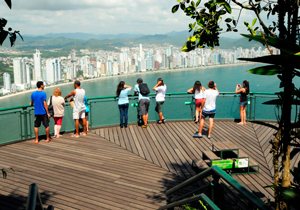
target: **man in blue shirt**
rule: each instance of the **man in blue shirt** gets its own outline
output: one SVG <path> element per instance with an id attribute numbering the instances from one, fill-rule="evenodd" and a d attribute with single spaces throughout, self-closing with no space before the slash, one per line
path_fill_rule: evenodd
<path id="1" fill-rule="evenodd" d="M 49 119 L 51 116 L 49 115 L 48 108 L 46 101 L 46 93 L 43 92 L 44 86 L 44 85 L 43 81 L 39 81 L 38 80 L 37 85 L 38 90 L 32 93 L 31 97 L 31 101 L 30 106 L 34 105 L 35 120 L 34 123 L 34 129 L 36 140 L 32 141 L 37 144 L 39 143 L 38 134 L 39 128 L 41 124 L 42 121 L 44 126 L 45 127 L 47 139 L 45 142 L 47 143 L 51 141 L 49 134 Z"/>
<path id="2" fill-rule="evenodd" d="M 134 94 L 140 96 L 138 97 L 139 103 L 139 115 L 142 115 L 143 120 L 144 124 L 145 125 L 142 125 L 143 128 L 147 128 L 148 124 L 147 125 L 148 119 L 148 111 L 150 104 L 150 100 L 148 95 L 143 95 L 140 93 L 139 84 L 142 84 L 143 82 L 142 78 L 138 78 L 137 83 L 134 88 Z"/>

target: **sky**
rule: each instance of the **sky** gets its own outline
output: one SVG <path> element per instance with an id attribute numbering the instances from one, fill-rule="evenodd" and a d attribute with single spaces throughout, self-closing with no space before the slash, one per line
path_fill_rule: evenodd
<path id="1" fill-rule="evenodd" d="M 133 34 L 139 33 L 144 34 L 164 34 L 173 31 L 181 31 L 188 30 L 188 24 L 193 21 L 180 10 L 176 13 L 172 15 L 171 8 L 178 2 L 175 0 L 26 0 L 12 0 L 12 9 L 11 11 L 3 0 L 0 2 L 1 16 L 9 21 L 7 25 L 15 30 L 19 30 L 24 35 L 43 35 L 49 33 L 74 33 L 78 32 L 96 34 L 118 34 L 122 33 Z M 250 23 L 254 18 L 253 12 L 243 12 L 238 27 L 240 33 L 247 33 L 243 21 L 247 19 Z M 239 33 L 230 32 L 221 36 L 236 38 L 240 37 Z M 232 15 L 235 17 L 238 11 L 235 9 Z"/>

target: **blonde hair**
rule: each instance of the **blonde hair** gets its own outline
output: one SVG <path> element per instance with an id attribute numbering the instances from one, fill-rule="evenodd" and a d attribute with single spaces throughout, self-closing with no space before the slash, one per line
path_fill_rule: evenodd
<path id="1" fill-rule="evenodd" d="M 57 97 L 58 96 L 62 96 L 62 93 L 60 89 L 59 88 L 55 88 L 53 94 L 53 96 Z"/>

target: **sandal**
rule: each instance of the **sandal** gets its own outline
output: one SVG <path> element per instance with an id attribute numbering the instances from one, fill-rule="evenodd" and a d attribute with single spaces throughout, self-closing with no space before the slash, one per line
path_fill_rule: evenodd
<path id="1" fill-rule="evenodd" d="M 37 144 L 39 143 L 39 141 L 33 140 L 34 143 Z"/>
<path id="2" fill-rule="evenodd" d="M 88 134 L 85 134 L 82 132 L 81 131 L 80 135 L 86 136 Z"/>
<path id="3" fill-rule="evenodd" d="M 79 138 L 81 136 L 76 136 L 73 134 L 72 133 L 71 137 Z"/>

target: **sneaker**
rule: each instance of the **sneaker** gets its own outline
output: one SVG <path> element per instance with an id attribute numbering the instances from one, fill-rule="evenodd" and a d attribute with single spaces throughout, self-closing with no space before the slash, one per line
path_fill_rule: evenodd
<path id="1" fill-rule="evenodd" d="M 123 126 L 120 126 L 120 128 L 123 128 Z"/>
<path id="2" fill-rule="evenodd" d="M 195 138 L 202 138 L 203 136 L 198 134 L 198 133 L 192 136 Z"/>
<path id="3" fill-rule="evenodd" d="M 162 119 L 162 123 L 165 124 L 166 120 L 164 119 Z"/>
<path id="4" fill-rule="evenodd" d="M 162 124 L 162 122 L 161 121 L 157 121 L 158 124 Z"/>
<path id="5" fill-rule="evenodd" d="M 127 128 L 127 125 L 123 126 L 126 128 Z"/>
<path id="6" fill-rule="evenodd" d="M 209 136 L 208 135 L 208 139 L 214 138 L 213 137 L 213 135 Z"/>
<path id="7" fill-rule="evenodd" d="M 142 125 L 142 128 L 147 128 L 147 125 Z"/>

